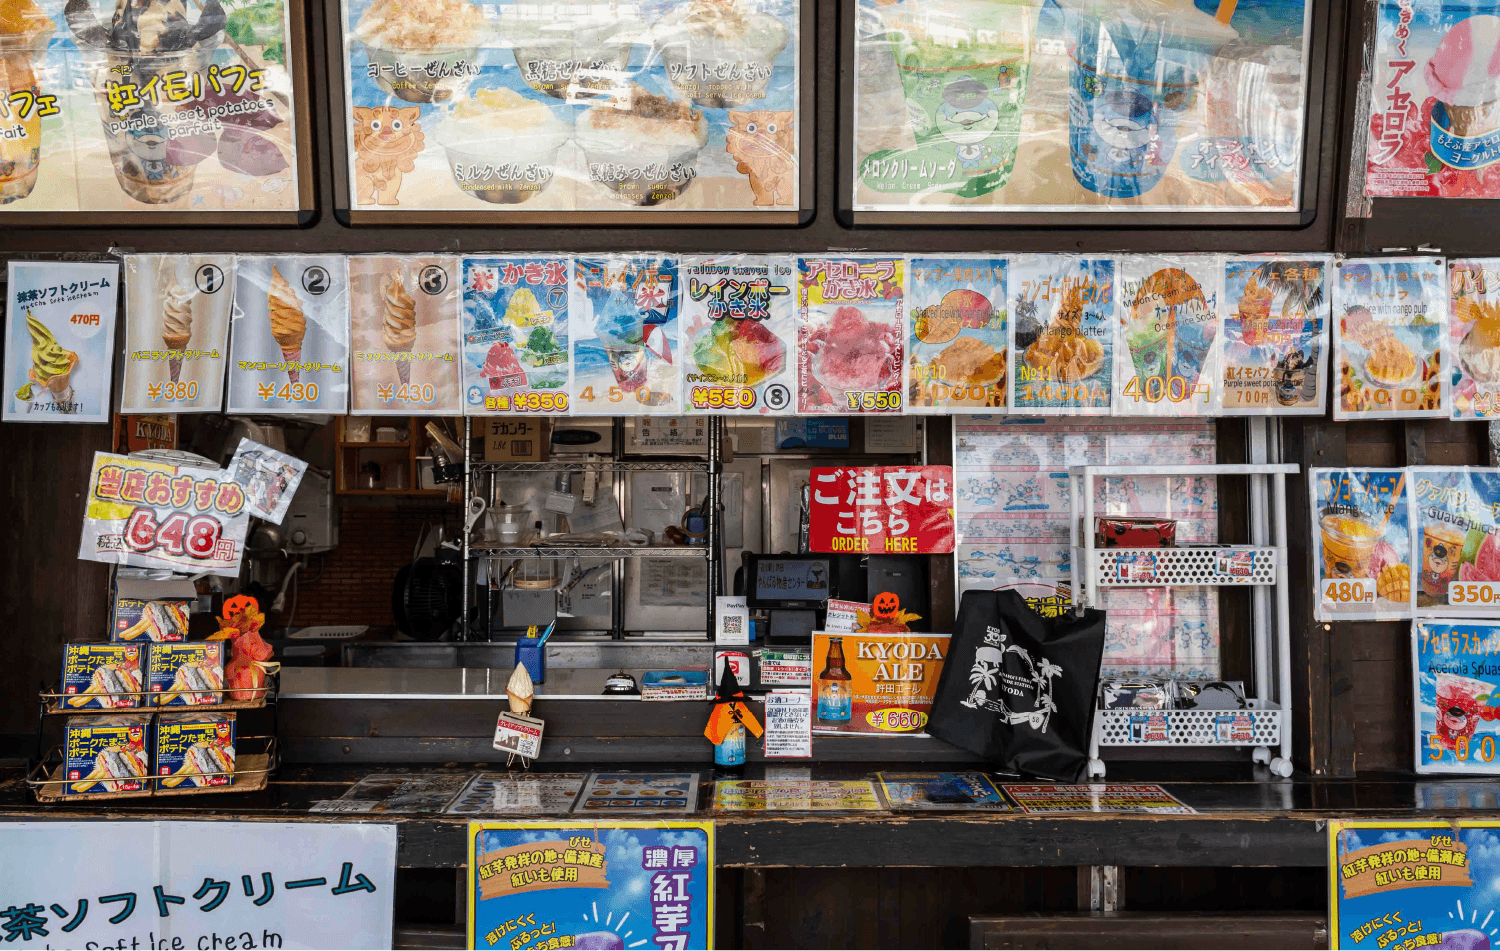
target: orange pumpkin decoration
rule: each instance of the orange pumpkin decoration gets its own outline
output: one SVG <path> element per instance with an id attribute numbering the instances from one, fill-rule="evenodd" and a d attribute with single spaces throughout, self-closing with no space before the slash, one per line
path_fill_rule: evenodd
<path id="1" fill-rule="evenodd" d="M 884 620 L 892 618 L 900 609 L 899 598 L 895 593 L 886 591 L 878 593 L 872 603 L 872 613 L 875 618 Z"/>

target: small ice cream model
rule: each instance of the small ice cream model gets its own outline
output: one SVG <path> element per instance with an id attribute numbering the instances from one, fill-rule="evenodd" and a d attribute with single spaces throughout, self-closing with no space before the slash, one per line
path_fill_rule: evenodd
<path id="1" fill-rule="evenodd" d="M 398 359 L 396 364 L 400 385 L 405 386 L 410 384 L 411 363 L 400 356 L 411 353 L 416 339 L 416 321 L 415 302 L 406 290 L 399 270 L 387 274 L 382 287 L 383 311 L 382 337 L 385 347 Z"/>
<path id="2" fill-rule="evenodd" d="M 1027 364 L 1042 374 L 1041 379 L 1057 382 L 1072 383 L 1085 379 L 1098 371 L 1103 364 L 1104 352 L 1101 344 L 1090 337 L 1084 336 L 1081 327 L 1083 315 L 1083 288 L 1076 284 L 1069 288 L 1055 318 L 1027 349 L 1025 357 Z"/>
<path id="3" fill-rule="evenodd" d="M 294 365 L 287 368 L 290 383 L 295 384 L 300 381 L 300 371 L 295 365 L 300 361 L 302 345 L 306 330 L 306 321 L 302 306 L 295 291 L 273 265 L 271 284 L 268 293 L 268 311 L 273 337 L 281 349 L 285 363 Z"/>
<path id="4" fill-rule="evenodd" d="M 32 365 L 28 371 L 28 382 L 15 393 L 18 399 L 29 402 L 34 398 L 35 387 L 43 386 L 52 394 L 60 412 L 67 413 L 76 412 L 78 408 L 72 399 L 71 374 L 76 367 L 79 359 L 77 354 L 61 346 L 48 328 L 27 310 L 27 325 L 32 341 L 31 355 Z"/>
<path id="5" fill-rule="evenodd" d="M 628 99 L 599 101 L 576 119 L 575 137 L 590 166 L 603 165 L 616 170 L 601 182 L 617 199 L 636 206 L 651 207 L 681 195 L 694 179 L 692 164 L 707 141 L 708 125 L 704 115 L 687 102 L 653 94 L 638 86 L 630 86 Z"/>
<path id="6" fill-rule="evenodd" d="M 526 666 L 518 663 L 508 681 L 506 688 L 510 712 L 521 715 L 529 715 L 532 707 L 534 692 L 534 686 Z"/>
<path id="7" fill-rule="evenodd" d="M 685 8 L 673 8 L 652 27 L 653 39 L 674 87 L 700 107 L 725 108 L 740 106 L 765 97 L 776 59 L 790 40 L 790 30 L 778 18 L 755 8 L 755 4 L 733 0 L 696 0 Z"/>
<path id="8" fill-rule="evenodd" d="M 3 0 L 0 4 L 0 100 L 23 102 L 42 93 L 35 73 L 54 29 L 53 21 L 30 0 Z M 35 186 L 40 165 L 41 125 L 40 107 L 33 105 L 24 118 L 14 106 L 0 120 L 0 205 L 26 197 Z"/>
<path id="9" fill-rule="evenodd" d="M 171 383 L 179 382 L 183 359 L 180 353 L 190 341 L 192 329 L 192 298 L 174 278 L 162 294 L 163 310 L 163 342 L 168 350 L 179 355 L 169 356 L 169 370 Z"/>
<path id="10" fill-rule="evenodd" d="M 480 8 L 467 0 L 374 0 L 356 24 L 351 34 L 364 45 L 375 83 L 385 92 L 409 103 L 436 103 L 446 101 L 463 88 L 472 76 L 469 68 L 477 65 L 478 50 L 494 33 Z"/>
<path id="11" fill-rule="evenodd" d="M 727 319 L 715 320 L 710 329 L 699 336 L 693 346 L 692 357 L 701 372 L 715 382 L 753 386 L 779 372 L 785 364 L 786 345 L 760 321 L 752 319 Z"/>
<path id="12" fill-rule="evenodd" d="M 1500 129 L 1500 17 L 1489 15 L 1475 15 L 1459 21 L 1445 34 L 1425 66 L 1424 74 L 1428 89 L 1440 102 L 1446 114 L 1447 129 L 1457 136 L 1475 137 Z M 1442 117 L 1435 108 L 1432 118 L 1434 125 L 1442 127 Z"/>

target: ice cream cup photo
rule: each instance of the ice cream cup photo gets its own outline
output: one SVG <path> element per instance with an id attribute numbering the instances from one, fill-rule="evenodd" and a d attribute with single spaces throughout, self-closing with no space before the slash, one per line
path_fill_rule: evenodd
<path id="1" fill-rule="evenodd" d="M 365 48 L 372 78 L 382 90 L 408 103 L 440 103 L 455 97 L 478 73 L 479 50 L 493 38 L 494 30 L 478 6 L 465 0 L 425 0 L 418 4 L 408 4 L 401 0 L 375 0 L 359 19 L 351 33 Z"/>
<path id="2" fill-rule="evenodd" d="M 652 39 L 674 88 L 698 106 L 710 108 L 732 108 L 764 98 L 774 70 L 774 63 L 791 38 L 790 30 L 781 20 L 748 4 L 722 0 L 698 0 L 684 9 L 676 8 L 652 26 Z"/>
<path id="3" fill-rule="evenodd" d="M 0 99 L 8 103 L 15 97 L 38 96 L 41 92 L 37 73 L 42 67 L 54 27 L 52 20 L 28 0 L 18 0 L 7 15 L 0 18 L 0 90 Z M 24 119 L 16 108 L 10 108 L 6 117 L 0 117 L 0 204 L 6 204 L 27 197 L 35 187 L 41 163 L 41 109 L 33 107 Z"/>
<path id="4" fill-rule="evenodd" d="M 477 199 L 494 204 L 520 204 L 545 191 L 555 177 L 557 153 L 571 133 L 572 114 L 568 107 L 531 99 L 504 88 L 479 90 L 458 102 L 438 130 L 436 140 L 443 146 L 456 187 Z"/>
<path id="5" fill-rule="evenodd" d="M 1423 73 L 1428 89 L 1439 100 L 1432 109 L 1430 139 L 1433 154 L 1446 165 L 1458 169 L 1478 169 L 1500 160 L 1500 16 L 1476 15 L 1461 20 L 1448 30 L 1425 65 Z"/>
<path id="6" fill-rule="evenodd" d="M 1357 517 L 1343 514 L 1332 513 L 1321 516 L 1319 524 L 1322 535 L 1325 578 L 1367 578 L 1368 572 L 1371 555 L 1380 538 L 1376 527 Z"/>
<path id="7" fill-rule="evenodd" d="M 559 99 L 567 99 L 580 70 L 624 74 L 628 68 L 634 44 L 645 31 L 644 23 L 623 15 L 602 17 L 595 15 L 573 16 L 560 15 L 557 11 L 564 8 L 513 5 L 502 10 L 497 27 L 501 40 L 511 47 L 523 80 L 535 91 Z"/>
<path id="8" fill-rule="evenodd" d="M 647 383 L 646 348 L 642 346 L 616 347 L 605 346 L 605 351 L 611 369 L 618 385 L 628 393 L 633 394 Z"/>
<path id="9" fill-rule="evenodd" d="M 653 94 L 633 86 L 627 102 L 602 101 L 585 110 L 576 120 L 575 137 L 587 161 L 590 179 L 607 188 L 615 198 L 630 205 L 649 207 L 671 200 L 688 188 L 697 173 L 692 164 L 707 141 L 708 129 L 705 117 L 687 102 Z"/>

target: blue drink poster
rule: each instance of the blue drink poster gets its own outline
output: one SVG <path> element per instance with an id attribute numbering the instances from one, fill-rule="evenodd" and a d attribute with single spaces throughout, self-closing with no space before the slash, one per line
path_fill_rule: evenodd
<path id="1" fill-rule="evenodd" d="M 1403 469 L 1315 469 L 1310 470 L 1312 529 L 1317 556 L 1313 567 L 1317 599 L 1314 613 L 1318 620 L 1393 619 L 1408 617 L 1412 614 L 1412 590 L 1416 580 L 1411 562 L 1412 543 L 1410 475 Z"/>
<path id="2" fill-rule="evenodd" d="M 645 255 L 611 255 L 577 258 L 574 262 L 574 314 L 570 327 L 573 376 L 569 403 L 572 415 L 679 415 L 681 383 L 678 371 L 679 275 L 677 258 Z"/>
<path id="3" fill-rule="evenodd" d="M 1448 277 L 1443 258 L 1394 257 L 1344 260 L 1335 263 L 1333 289 L 1337 391 L 1334 419 L 1447 417 L 1443 343 L 1447 333 Z"/>
<path id="4" fill-rule="evenodd" d="M 1000 258 L 954 256 L 939 258 L 914 257 L 909 261 L 907 358 L 909 365 L 907 407 L 908 413 L 937 413 L 1003 409 L 1008 402 L 1008 325 L 1007 260 Z"/>
<path id="5" fill-rule="evenodd" d="M 1500 695 L 1500 624 L 1438 620 L 1414 621 L 1412 636 L 1414 716 L 1416 770 L 1421 773 L 1500 774 L 1500 743 L 1495 722 Z"/>
<path id="6" fill-rule="evenodd" d="M 462 333 L 464 412 L 473 415 L 567 412 L 571 364 L 569 357 L 570 261 L 564 257 L 464 258 Z"/>
<path id="7" fill-rule="evenodd" d="M 1117 342 L 1120 359 L 1115 364 L 1115 414 L 1123 416 L 1178 416 L 1209 415 L 1220 406 L 1222 393 L 1216 382 L 1222 342 L 1220 327 L 1222 264 L 1217 255 L 1131 255 L 1118 260 L 1120 301 Z"/>
<path id="8" fill-rule="evenodd" d="M 1010 325 L 1014 369 L 1011 405 L 1016 412 L 1043 414 L 1110 415 L 1114 342 L 1116 261 L 1063 255 L 1034 254 L 1011 258 L 1008 287 L 1012 302 Z"/>
<path id="9" fill-rule="evenodd" d="M 1500 935 L 1495 895 L 1500 883 L 1500 823 L 1492 821 L 1357 821 L 1333 820 L 1328 823 L 1330 946 L 1335 949 L 1369 948 L 1385 951 L 1423 947 L 1488 951 Z"/>
<path id="10" fill-rule="evenodd" d="M 617 951 L 676 949 L 708 949 L 713 947 L 714 827 L 710 822 L 594 821 L 579 822 L 470 822 L 468 829 L 468 948 L 517 950 L 571 948 Z"/>

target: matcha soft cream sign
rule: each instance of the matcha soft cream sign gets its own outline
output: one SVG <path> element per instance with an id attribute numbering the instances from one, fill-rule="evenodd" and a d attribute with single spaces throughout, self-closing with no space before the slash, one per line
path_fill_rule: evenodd
<path id="1" fill-rule="evenodd" d="M 8 269 L 3 418 L 7 421 L 98 423 L 109 421 L 119 269 L 116 263 L 12 262 Z"/>

